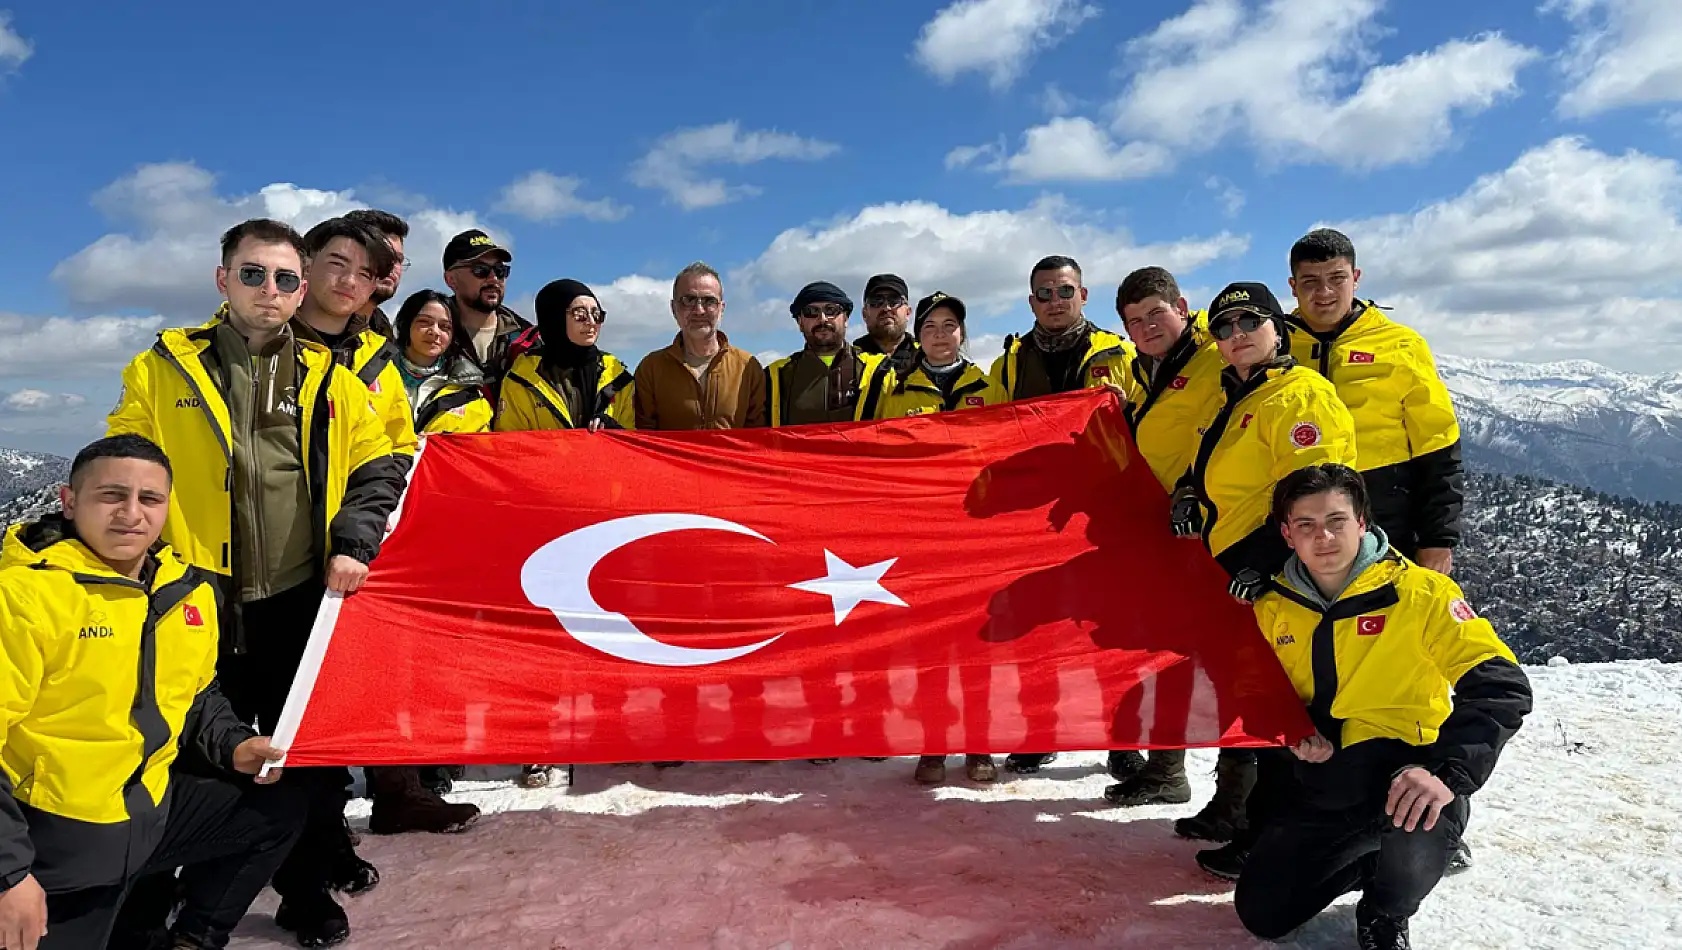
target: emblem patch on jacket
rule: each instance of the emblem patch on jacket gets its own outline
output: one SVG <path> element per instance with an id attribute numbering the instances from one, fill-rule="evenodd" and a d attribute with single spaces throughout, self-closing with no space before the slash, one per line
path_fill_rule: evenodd
<path id="1" fill-rule="evenodd" d="M 198 608 L 194 605 L 188 604 L 183 607 L 183 615 L 184 621 L 187 626 L 200 627 L 204 625 L 202 615 Z"/>
<path id="2" fill-rule="evenodd" d="M 1110 368 L 1107 366 L 1095 366 L 1090 370 L 1092 378 L 1097 379 L 1103 379 L 1110 377 Z"/>
<path id="3" fill-rule="evenodd" d="M 1296 424 L 1291 431 L 1291 438 L 1294 444 L 1301 448 L 1306 448 L 1318 445 L 1321 440 L 1321 430 L 1315 423 L 1304 421 Z"/>
<path id="4" fill-rule="evenodd" d="M 1383 614 L 1357 617 L 1357 633 L 1361 636 L 1375 636 L 1381 633 L 1386 625 L 1386 618 Z"/>
<path id="5" fill-rule="evenodd" d="M 1372 364 L 1376 361 L 1373 353 L 1360 351 L 1350 351 L 1347 362 L 1351 364 Z"/>
<path id="6" fill-rule="evenodd" d="M 1240 429 L 1246 429 L 1254 417 L 1253 414 L 1246 413 L 1241 420 L 1240 425 Z"/>
<path id="7" fill-rule="evenodd" d="M 979 396 L 967 396 L 965 399 L 965 405 L 969 407 L 982 407 L 986 404 L 984 398 Z"/>
<path id="8" fill-rule="evenodd" d="M 1184 390 L 1189 382 L 1188 378 L 1184 376 L 1177 376 L 1170 384 L 1170 388 L 1176 390 Z"/>
<path id="9" fill-rule="evenodd" d="M 1477 618 L 1477 614 L 1465 599 L 1457 598 L 1451 602 L 1449 609 L 1452 616 L 1458 621 L 1463 623 Z"/>

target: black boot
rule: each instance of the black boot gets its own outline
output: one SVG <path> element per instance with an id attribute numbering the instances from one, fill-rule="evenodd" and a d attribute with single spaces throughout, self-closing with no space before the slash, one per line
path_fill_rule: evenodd
<path id="1" fill-rule="evenodd" d="M 1184 770 L 1185 750 L 1154 750 L 1143 768 L 1135 776 L 1109 787 L 1104 792 L 1105 799 L 1116 806 L 1130 807 L 1151 804 L 1182 804 L 1190 800 L 1191 789 Z"/>
<path id="2" fill-rule="evenodd" d="M 344 942 L 349 936 L 348 918 L 343 910 L 326 891 L 317 891 L 283 898 L 274 918 L 276 925 L 285 930 L 291 931 L 300 945 L 309 948 L 331 947 Z"/>
<path id="3" fill-rule="evenodd" d="M 359 857 L 355 850 L 353 834 L 347 821 L 341 820 L 344 835 L 333 842 L 333 850 L 328 866 L 328 882 L 331 889 L 354 895 L 373 889 L 379 883 L 380 877 L 377 867 Z"/>
<path id="4" fill-rule="evenodd" d="M 1137 750 L 1124 750 L 1122 751 L 1109 751 L 1107 759 L 1107 772 L 1117 783 L 1124 783 L 1139 774 L 1146 766 L 1146 758 Z"/>
<path id="5" fill-rule="evenodd" d="M 366 769 L 373 803 L 369 826 L 370 832 L 381 835 L 408 832 L 452 833 L 464 830 L 479 817 L 479 809 L 471 804 L 449 802 L 422 785 L 419 768 L 386 766 Z"/>
<path id="6" fill-rule="evenodd" d="M 454 781 L 458 776 L 451 771 L 457 767 L 443 766 L 425 766 L 419 768 L 419 779 L 422 786 L 435 795 L 442 796 L 453 791 Z"/>
<path id="7" fill-rule="evenodd" d="M 1217 761 L 1217 783 L 1215 795 L 1197 815 L 1175 821 L 1175 833 L 1183 837 L 1220 842 L 1232 840 L 1235 834 L 1247 827 L 1246 803 L 1256 779 L 1256 762 L 1253 755 L 1223 753 Z"/>
<path id="8" fill-rule="evenodd" d="M 1033 774 L 1039 772 L 1042 767 L 1056 760 L 1058 753 L 1015 753 L 1006 756 L 1005 769 L 1010 772 L 1018 774 Z"/>
<path id="9" fill-rule="evenodd" d="M 1369 908 L 1366 901 L 1362 900 L 1357 904 L 1356 911 L 1358 944 L 1361 950 L 1411 950 L 1408 921 L 1379 915 Z"/>
<path id="10" fill-rule="evenodd" d="M 1249 853 L 1249 844 L 1234 841 L 1217 848 L 1199 851 L 1195 858 L 1199 866 L 1207 872 L 1224 880 L 1236 881 L 1240 876 Z"/>

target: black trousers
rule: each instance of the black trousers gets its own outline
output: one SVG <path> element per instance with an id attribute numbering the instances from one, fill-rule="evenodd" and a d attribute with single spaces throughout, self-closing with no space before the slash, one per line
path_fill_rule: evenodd
<path id="1" fill-rule="evenodd" d="M 1364 903 L 1378 914 L 1398 919 L 1409 919 L 1440 880 L 1465 829 L 1469 812 L 1468 800 L 1462 795 L 1445 807 L 1433 831 L 1425 831 L 1422 824 L 1412 832 L 1394 827 L 1380 800 L 1338 810 L 1322 810 L 1298 802 L 1273 818 L 1253 845 L 1237 885 L 1233 903 L 1242 923 L 1257 937 L 1279 939 L 1311 919 L 1342 895 L 1359 889 Z"/>
<path id="2" fill-rule="evenodd" d="M 247 653 L 224 657 L 219 671 L 223 692 L 239 716 L 267 735 L 275 728 L 298 669 L 326 588 L 319 579 L 301 584 L 266 599 L 243 604 L 241 611 Z M 280 784 L 291 786 L 307 803 L 303 829 L 293 850 L 274 876 L 274 887 L 282 896 L 327 890 L 334 856 L 348 846 L 343 818 L 352 777 L 344 767 L 286 769 Z"/>
<path id="3" fill-rule="evenodd" d="M 230 934 L 282 861 L 299 830 L 302 817 L 302 798 L 278 786 L 258 786 L 247 780 L 208 778 L 177 772 L 172 775 L 167 825 L 162 839 L 136 879 L 108 886 L 48 895 L 48 932 L 41 950 L 101 950 L 111 938 L 130 887 L 151 875 L 163 875 L 172 896 L 176 883 L 170 872 L 182 867 L 180 884 L 188 900 L 173 931 L 214 949 L 226 946 Z"/>

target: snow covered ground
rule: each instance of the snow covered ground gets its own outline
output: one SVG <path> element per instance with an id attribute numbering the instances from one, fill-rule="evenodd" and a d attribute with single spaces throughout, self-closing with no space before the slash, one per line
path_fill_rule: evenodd
<path id="1" fill-rule="evenodd" d="M 378 889 L 349 902 L 354 948 L 714 948 L 718 950 L 817 950 L 821 948 L 1151 948 L 1353 948 L 1352 897 L 1280 945 L 1249 938 L 1232 914 L 1230 886 L 1203 875 L 1191 861 L 1198 844 L 1173 837 L 1171 819 L 1195 811 L 1212 790 L 1212 752 L 1193 753 L 1195 797 L 1191 805 L 1125 810 L 1106 807 L 1101 754 L 1066 755 L 1040 776 L 976 788 L 960 778 L 933 790 L 911 783 L 912 761 L 695 765 L 659 773 L 650 766 L 582 767 L 571 790 L 524 791 L 496 781 L 467 782 L 456 798 L 476 802 L 487 815 L 463 836 L 365 837 L 361 852 L 382 869 Z M 1438 888 L 1413 924 L 1418 948 L 1682 948 L 1682 665 L 1623 664 L 1531 669 L 1539 705 L 1475 804 L 1471 834 L 1477 866 Z M 293 946 L 272 923 L 273 897 L 267 894 L 232 941 L 237 950 Z M 358 800 L 351 816 L 365 821 L 368 802 Z"/>

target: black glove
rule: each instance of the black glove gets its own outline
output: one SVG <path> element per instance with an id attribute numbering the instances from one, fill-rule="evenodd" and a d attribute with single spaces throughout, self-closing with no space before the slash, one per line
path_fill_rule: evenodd
<path id="1" fill-rule="evenodd" d="M 1260 573 L 1250 568 L 1244 568 L 1233 577 L 1228 589 L 1231 596 L 1251 604 L 1266 591 L 1268 586 L 1267 581 Z"/>
<path id="2" fill-rule="evenodd" d="M 1196 537 L 1201 535 L 1203 522 L 1201 506 L 1193 489 L 1189 485 L 1177 488 L 1171 498 L 1171 529 L 1176 537 Z"/>

